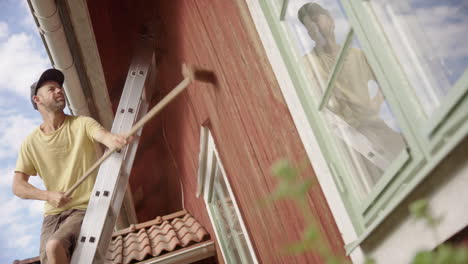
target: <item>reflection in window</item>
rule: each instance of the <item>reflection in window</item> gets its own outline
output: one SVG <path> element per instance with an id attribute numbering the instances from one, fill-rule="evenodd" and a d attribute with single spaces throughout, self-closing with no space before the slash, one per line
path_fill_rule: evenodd
<path id="1" fill-rule="evenodd" d="M 325 116 L 330 129 L 337 138 L 336 142 L 343 159 L 354 176 L 353 183 L 363 198 L 379 180 L 398 155 L 406 146 L 394 117 L 385 101 L 384 97 L 363 52 L 359 48 L 351 47 L 348 51 L 336 80 L 331 87 L 331 95 L 327 102 L 327 106 L 322 112 Z"/>
<path id="2" fill-rule="evenodd" d="M 325 100 L 325 107 L 321 111 L 328 125 L 328 129 L 333 132 L 337 148 L 352 178 L 348 179 L 359 198 L 364 199 L 398 155 L 406 146 L 394 117 L 388 107 L 372 70 L 368 64 L 365 55 L 361 50 L 357 39 L 351 38 L 351 45 L 344 49 L 340 59 L 340 51 L 345 44 L 346 37 L 353 33 L 338 1 L 317 1 L 313 2 L 297 1 L 289 1 L 296 4 L 288 7 L 288 14 L 295 12 L 295 18 L 287 17 L 288 22 L 302 48 L 300 51 L 305 71 L 311 81 L 310 88 L 314 90 L 315 95 Z M 336 77 L 332 83 L 329 79 L 333 73 Z M 329 96 L 325 96 L 326 90 Z"/>
<path id="3" fill-rule="evenodd" d="M 313 2 L 300 0 L 296 1 L 290 0 L 285 19 L 291 27 L 298 46 L 300 56 L 307 60 L 306 64 L 311 66 L 308 72 L 310 81 L 314 82 L 314 94 L 318 96 L 322 95 L 326 85 L 329 75 L 341 46 L 343 44 L 350 29 L 349 23 L 338 2 L 332 1 L 319 1 Z M 318 56 L 321 59 L 317 60 Z"/>
<path id="4" fill-rule="evenodd" d="M 466 71 L 468 64 L 468 2 L 463 0 L 444 1 L 436 0 L 397 0 L 393 1 L 379 0 L 370 1 L 377 17 L 381 23 L 390 42 L 393 47 L 404 70 L 425 112 L 429 116 L 438 108 L 442 100 Z"/>

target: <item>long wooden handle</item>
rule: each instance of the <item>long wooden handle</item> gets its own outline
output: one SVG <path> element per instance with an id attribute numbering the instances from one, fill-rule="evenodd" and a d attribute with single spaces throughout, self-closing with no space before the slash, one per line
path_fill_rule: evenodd
<path id="1" fill-rule="evenodd" d="M 133 135 L 150 120 L 164 108 L 168 104 L 184 90 L 194 79 L 194 75 L 193 70 L 188 67 L 184 63 L 182 71 L 184 77 L 186 78 L 181 82 L 168 94 L 157 104 L 136 123 L 126 135 L 127 138 Z M 104 155 L 89 168 L 85 173 L 70 189 L 65 192 L 65 196 L 70 196 L 73 191 L 80 185 L 113 153 L 118 149 L 115 148 L 107 150 Z"/>

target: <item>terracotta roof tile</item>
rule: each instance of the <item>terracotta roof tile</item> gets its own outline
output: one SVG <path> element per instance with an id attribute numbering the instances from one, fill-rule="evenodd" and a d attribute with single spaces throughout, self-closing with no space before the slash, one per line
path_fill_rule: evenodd
<path id="1" fill-rule="evenodd" d="M 113 238 L 110 244 L 106 257 L 106 263 L 110 263 L 114 264 L 121 263 L 127 264 L 133 261 L 140 261 L 149 258 L 155 257 L 193 244 L 199 242 L 205 241 L 209 239 L 208 234 L 198 221 L 185 211 L 183 211 L 147 222 L 132 226 L 124 230 L 114 233 Z"/>

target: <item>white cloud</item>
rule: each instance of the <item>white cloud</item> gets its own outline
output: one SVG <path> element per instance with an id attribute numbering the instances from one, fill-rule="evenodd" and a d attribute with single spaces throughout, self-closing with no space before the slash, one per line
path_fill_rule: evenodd
<path id="1" fill-rule="evenodd" d="M 10 187 L 12 184 L 14 167 L 10 166 L 6 167 L 4 167 L 0 168 L 0 187 Z"/>
<path id="2" fill-rule="evenodd" d="M 5 158 L 15 158 L 22 142 L 26 137 L 33 129 L 39 125 L 40 119 L 36 118 L 34 119 L 26 117 L 22 115 L 16 114 L 17 115 L 0 116 L 0 159 Z"/>
<path id="3" fill-rule="evenodd" d="M 30 216 L 34 217 L 35 216 L 42 215 L 44 211 L 44 202 L 42 201 L 37 200 L 33 200 L 31 201 L 27 201 L 29 202 L 28 207 L 28 211 Z"/>
<path id="4" fill-rule="evenodd" d="M 11 225 L 20 220 L 21 218 L 20 214 L 21 210 L 25 208 L 26 206 L 22 200 L 17 197 L 13 197 L 6 201 L 3 201 L 2 209 L 0 212 L 0 227 L 3 228 L 7 225 L 9 229 L 11 229 Z"/>
<path id="5" fill-rule="evenodd" d="M 33 216 L 37 216 L 43 213 L 44 202 L 37 200 L 30 200 L 24 201 L 17 198 L 11 200 L 12 194 L 12 189 L 11 191 L 14 175 L 14 166 L 7 166 L 9 167 L 0 168 L 0 189 L 2 193 L 0 200 L 2 200 L 2 211 L 5 205 L 7 210 L 6 214 L 12 214 L 6 218 L 16 218 L 13 216 L 17 213 L 15 212 L 14 207 L 22 208 L 28 210 L 28 215 Z M 29 179 L 29 183 L 38 188 L 42 190 L 46 190 L 42 180 L 39 176 L 31 176 Z M 0 227 L 2 222 L 0 221 Z"/>
<path id="6" fill-rule="evenodd" d="M 8 24 L 4 22 L 0 21 L 0 39 L 3 38 L 7 37 L 9 33 L 9 31 Z"/>
<path id="7" fill-rule="evenodd" d="M 10 232 L 17 233 L 22 231 L 20 230 L 26 230 L 30 229 L 29 225 L 34 224 L 27 221 L 25 215 L 38 219 L 42 219 L 43 209 L 42 207 L 43 203 L 42 201 L 34 200 L 24 200 L 15 196 L 3 202 L 2 209 L 0 212 L 0 229 L 7 227 Z"/>
<path id="8" fill-rule="evenodd" d="M 23 26 L 27 29 L 34 31 L 32 32 L 37 32 L 37 26 L 34 20 L 34 18 L 32 14 L 28 4 L 27 1 L 21 1 L 24 13 L 25 13 L 25 15 L 21 21 L 22 26 Z"/>
<path id="9" fill-rule="evenodd" d="M 2 78 L 0 78 L 0 90 L 11 91 L 26 98 L 29 98 L 30 86 L 38 77 L 43 70 L 49 67 L 49 61 L 47 57 L 41 55 L 41 52 L 35 48 L 33 37 L 31 35 L 24 33 L 10 35 L 7 40 L 0 43 L 0 72 L 2 72 Z"/>
<path id="10" fill-rule="evenodd" d="M 2 202 L 2 210 L 0 210 L 0 239 L 2 242 L 0 246 L 0 250 L 7 250 L 11 249 L 28 254 L 37 254 L 39 236 L 42 218 L 42 207 L 39 211 L 38 203 L 40 205 L 41 201 L 22 200 L 18 197 L 14 197 Z"/>
<path id="11" fill-rule="evenodd" d="M 28 247 L 31 243 L 34 237 L 31 235 L 28 234 L 24 235 L 17 237 L 13 240 L 12 241 L 12 245 L 14 248 L 18 247 L 22 248 L 24 247 Z"/>

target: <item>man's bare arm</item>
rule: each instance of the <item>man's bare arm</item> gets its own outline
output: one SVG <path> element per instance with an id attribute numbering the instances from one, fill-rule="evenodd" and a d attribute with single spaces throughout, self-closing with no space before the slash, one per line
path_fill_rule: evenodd
<path id="1" fill-rule="evenodd" d="M 47 201 L 49 203 L 58 208 L 64 205 L 70 201 L 72 197 L 66 197 L 63 192 L 48 191 L 39 189 L 32 185 L 28 182 L 30 177 L 31 176 L 21 172 L 15 172 L 12 188 L 13 193 L 17 196 L 23 199 L 31 199 Z"/>
<path id="2" fill-rule="evenodd" d="M 115 134 L 110 132 L 105 129 L 99 129 L 93 136 L 94 139 L 108 147 L 109 149 L 113 149 L 114 148 L 119 149 L 123 148 L 126 144 L 128 144 L 132 141 L 133 137 L 128 138 L 124 135 L 120 134 Z"/>

